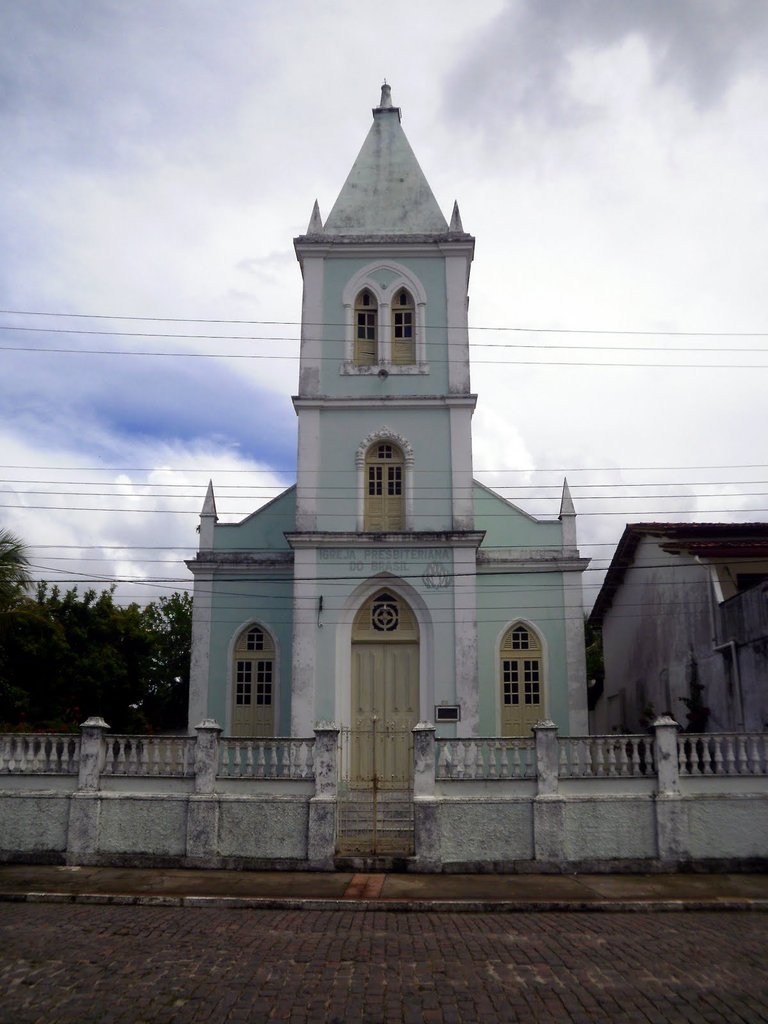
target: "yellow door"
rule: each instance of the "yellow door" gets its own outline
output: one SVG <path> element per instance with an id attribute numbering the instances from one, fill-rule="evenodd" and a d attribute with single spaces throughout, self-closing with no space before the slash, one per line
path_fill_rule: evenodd
<path id="1" fill-rule="evenodd" d="M 542 666 L 542 650 L 540 642 L 534 633 L 525 626 L 519 624 L 511 627 L 504 636 L 501 647 L 500 679 L 501 691 L 501 733 L 506 736 L 528 736 L 534 723 L 545 717 Z"/>
<path id="2" fill-rule="evenodd" d="M 372 783 L 374 778 L 381 788 L 408 788 L 411 780 L 411 731 L 418 721 L 418 686 L 419 644 L 363 644 L 353 644 L 352 772 L 358 781 Z"/>
<path id="3" fill-rule="evenodd" d="M 357 614 L 353 628 L 352 661 L 351 754 L 350 775 L 357 785 L 372 785 L 375 777 L 378 787 L 394 789 L 411 787 L 411 732 L 419 718 L 419 648 L 417 623 L 409 605 L 388 592 L 381 592 L 369 600 Z"/>

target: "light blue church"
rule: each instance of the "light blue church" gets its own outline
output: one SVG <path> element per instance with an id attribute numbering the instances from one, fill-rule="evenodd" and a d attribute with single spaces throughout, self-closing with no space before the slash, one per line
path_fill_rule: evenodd
<path id="1" fill-rule="evenodd" d="M 440 736 L 527 736 L 536 720 L 550 719 L 567 735 L 587 734 L 581 574 L 588 563 L 577 550 L 574 507 L 565 484 L 558 521 L 538 521 L 473 479 L 471 421 L 477 398 L 471 391 L 467 318 L 468 288 L 475 239 L 464 231 L 456 204 L 448 224 L 402 130 L 401 115 L 385 85 L 369 132 L 325 224 L 316 202 L 306 234 L 294 240 L 304 282 L 299 387 L 293 401 L 298 420 L 298 482 L 238 524 L 218 523 L 212 485 L 201 514 L 199 553 L 188 564 L 194 576 L 194 624 L 189 726 L 213 717 L 229 736 L 309 735 L 318 720 L 365 731 L 373 720 L 404 731 L 423 721 L 435 722 Z"/>

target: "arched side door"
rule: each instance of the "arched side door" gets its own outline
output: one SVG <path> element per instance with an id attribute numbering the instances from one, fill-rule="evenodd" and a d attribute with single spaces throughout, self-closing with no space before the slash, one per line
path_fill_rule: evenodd
<path id="1" fill-rule="evenodd" d="M 274 736 L 275 673 L 275 644 L 269 633 L 259 625 L 250 625 L 241 631 L 235 644 L 232 669 L 232 736 Z"/>
<path id="2" fill-rule="evenodd" d="M 546 716 L 544 698 L 543 653 L 541 640 L 531 628 L 521 623 L 515 623 L 506 631 L 501 644 L 499 674 L 500 678 L 501 732 L 503 736 L 528 736 L 533 725 Z"/>

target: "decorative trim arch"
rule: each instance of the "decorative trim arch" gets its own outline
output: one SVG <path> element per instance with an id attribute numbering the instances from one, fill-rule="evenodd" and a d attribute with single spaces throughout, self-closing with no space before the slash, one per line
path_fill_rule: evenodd
<path id="1" fill-rule="evenodd" d="M 540 676 L 542 717 L 548 717 L 550 705 L 550 680 L 548 644 L 544 633 L 540 627 L 531 620 L 521 616 L 515 616 L 507 621 L 497 635 L 495 644 L 494 657 L 495 700 L 496 712 L 497 734 L 502 736 L 502 702 L 501 697 L 502 685 L 501 672 L 502 646 L 504 638 L 511 628 L 520 626 L 534 634 L 540 646 L 541 671 Z"/>
<path id="2" fill-rule="evenodd" d="M 408 604 L 416 619 L 419 632 L 419 681 L 420 721 L 432 720 L 434 704 L 434 635 L 432 618 L 424 599 L 411 584 L 386 570 L 361 582 L 350 594 L 341 609 L 336 634 L 336 671 L 335 720 L 342 726 L 350 726 L 352 630 L 355 618 L 362 605 L 382 588 L 386 588 Z"/>
<path id="3" fill-rule="evenodd" d="M 398 289 L 405 288 L 412 296 L 415 306 L 415 342 L 416 366 L 419 372 L 427 372 L 425 329 L 427 294 L 423 286 L 408 268 L 396 261 L 383 260 L 373 262 L 362 268 L 348 281 L 342 292 L 345 329 L 345 357 L 341 372 L 350 373 L 372 373 L 372 366 L 355 366 L 354 359 L 355 302 L 362 289 L 369 289 L 376 298 L 378 305 L 378 363 L 374 365 L 373 372 L 377 372 L 380 366 L 392 373 L 413 372 L 413 366 L 392 364 L 391 327 L 391 302 Z M 383 285 L 375 276 L 380 270 L 395 275 L 392 281 Z"/>
<path id="4" fill-rule="evenodd" d="M 389 426 L 385 425 L 371 432 L 363 438 L 357 448 L 355 456 L 357 487 L 357 532 L 364 532 L 365 512 L 365 469 L 366 455 L 371 446 L 378 442 L 391 442 L 399 447 L 404 456 L 405 518 L 405 529 L 409 531 L 413 529 L 413 482 L 415 459 L 413 448 L 408 439 L 399 434 Z"/>
<path id="5" fill-rule="evenodd" d="M 226 659 L 226 687 L 224 720 L 225 724 L 224 735 L 232 735 L 235 692 L 235 653 L 238 640 L 246 630 L 253 628 L 260 629 L 270 637 L 274 651 L 272 678 L 273 728 L 279 730 L 281 705 L 281 646 L 275 628 L 264 621 L 254 617 L 249 617 L 234 628 L 227 645 Z"/>

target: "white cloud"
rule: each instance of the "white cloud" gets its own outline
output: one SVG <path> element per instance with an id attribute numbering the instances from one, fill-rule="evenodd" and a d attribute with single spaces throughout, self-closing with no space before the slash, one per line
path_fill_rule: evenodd
<path id="1" fill-rule="evenodd" d="M 408 137 L 446 213 L 457 196 L 466 228 L 478 237 L 469 318 L 477 326 L 726 332 L 724 338 L 473 331 L 473 341 L 535 346 L 473 349 L 476 467 L 503 471 L 490 485 L 525 482 L 533 489 L 508 495 L 534 514 L 556 514 L 562 474 L 569 472 L 585 548 L 604 556 L 629 519 L 643 511 L 730 518 L 727 508 L 765 519 L 759 483 L 765 472 L 765 370 L 726 369 L 727 363 L 765 365 L 765 340 L 738 338 L 736 331 L 768 331 L 765 315 L 768 88 L 764 59 L 768 8 L 751 0 L 550 0 L 445 4 L 377 3 L 199 3 L 29 0 L 0 10 L 1 130 L 0 307 L 10 309 L 297 322 L 302 286 L 290 239 L 305 230 L 315 196 L 326 216 L 364 138 L 382 77 L 390 79 Z M 106 464 L 144 513 L 90 513 L 3 508 L 3 521 L 36 544 L 72 544 L 82 572 L 127 575 L 177 568 L 181 551 L 195 543 L 194 526 L 207 477 L 237 467 L 250 484 L 264 468 L 290 469 L 293 462 L 296 360 L 147 359 L 5 353 L 0 398 L 5 463 L 33 467 L 93 467 Z M 73 326 L 153 332 L 261 335 L 277 341 L 104 338 L 0 331 L 0 345 L 200 351 L 296 353 L 296 325 L 245 326 L 75 321 Z M 681 497 L 651 504 L 621 497 L 639 482 L 659 485 L 671 479 Z M 150 563 L 118 548 L 166 544 L 177 564 Z M 742 499 L 698 497 L 730 479 L 752 480 Z M 238 515 L 256 507 L 259 491 L 229 499 L 219 501 Z M 2 323 L 60 327 L 68 321 L 3 317 Z M 104 563 L 84 563 L 86 544 L 107 545 Z M 584 346 L 657 346 L 660 352 L 584 350 Z M 158 488 L 182 482 L 184 511 Z M 603 501 L 592 500 L 589 484 L 616 484 Z M 719 466 L 759 466 L 734 478 Z M 613 368 L 594 364 L 623 361 L 657 366 Z M 690 474 L 667 467 L 719 467 Z"/>

